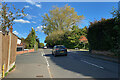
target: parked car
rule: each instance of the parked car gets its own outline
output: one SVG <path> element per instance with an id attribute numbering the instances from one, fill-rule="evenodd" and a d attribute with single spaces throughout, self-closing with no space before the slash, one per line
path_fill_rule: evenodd
<path id="1" fill-rule="evenodd" d="M 67 48 L 63 45 L 57 45 L 53 47 L 52 54 L 53 55 L 56 57 L 58 55 L 63 55 L 67 56 Z"/>
<path id="2" fill-rule="evenodd" d="M 44 46 L 44 49 L 47 49 L 47 46 Z"/>

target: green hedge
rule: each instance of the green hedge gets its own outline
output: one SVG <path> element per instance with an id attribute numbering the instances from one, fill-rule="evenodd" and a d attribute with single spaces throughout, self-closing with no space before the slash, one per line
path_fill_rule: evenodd
<path id="1" fill-rule="evenodd" d="M 119 39 L 120 41 L 120 27 L 119 23 L 114 20 L 116 19 L 101 19 L 100 21 L 96 21 L 92 23 L 91 21 L 89 28 L 88 27 L 88 31 L 87 36 L 89 44 L 91 50 L 102 50 L 100 51 L 104 50 L 107 50 L 118 49 L 120 44 Z"/>

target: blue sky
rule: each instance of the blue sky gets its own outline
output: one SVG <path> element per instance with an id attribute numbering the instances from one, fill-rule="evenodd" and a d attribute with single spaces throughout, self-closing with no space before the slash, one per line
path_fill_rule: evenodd
<path id="1" fill-rule="evenodd" d="M 9 7 L 13 5 L 10 4 L 14 4 L 15 7 L 19 9 L 23 9 L 21 8 L 25 7 L 25 13 L 28 15 L 22 19 L 20 19 L 13 21 L 16 23 L 13 26 L 13 30 L 15 34 L 21 38 L 22 37 L 26 38 L 29 33 L 30 32 L 32 27 L 34 27 L 32 28 L 39 30 L 36 33 L 40 41 L 44 43 L 44 42 L 46 35 L 42 32 L 41 31 L 42 26 L 43 28 L 42 23 L 42 18 L 41 16 L 53 9 L 53 6 L 62 7 L 66 5 L 67 4 L 75 9 L 75 13 L 76 11 L 78 15 L 84 15 L 85 19 L 81 22 L 83 23 L 78 25 L 80 26 L 78 27 L 83 28 L 85 26 L 89 26 L 89 22 L 94 21 L 96 18 L 96 20 L 100 20 L 102 18 L 107 18 L 105 19 L 112 18 L 112 15 L 109 13 L 112 11 L 113 7 L 118 8 L 118 2 L 36 2 L 30 1 L 32 2 L 28 1 L 30 2 L 7 2 Z"/>

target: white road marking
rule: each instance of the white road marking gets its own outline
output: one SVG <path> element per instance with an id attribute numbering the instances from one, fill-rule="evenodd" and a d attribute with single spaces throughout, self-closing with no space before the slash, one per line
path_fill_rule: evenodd
<path id="1" fill-rule="evenodd" d="M 42 53 L 41 51 L 43 57 L 45 58 L 47 64 L 47 68 L 49 73 L 50 78 L 54 78 L 53 77 L 50 70 L 49 66 L 50 66 L 46 56 L 44 56 L 45 54 L 43 50 L 42 49 Z"/>
<path id="2" fill-rule="evenodd" d="M 81 60 L 81 61 L 91 65 L 99 68 L 104 69 L 102 66 L 99 66 L 95 64 L 88 62 L 84 60 Z"/>
<path id="3" fill-rule="evenodd" d="M 46 57 L 47 56 L 44 56 L 45 54 L 46 53 L 42 52 L 42 57 L 43 55 L 45 59 L 46 61 L 48 67 L 49 65 L 49 63 Z"/>

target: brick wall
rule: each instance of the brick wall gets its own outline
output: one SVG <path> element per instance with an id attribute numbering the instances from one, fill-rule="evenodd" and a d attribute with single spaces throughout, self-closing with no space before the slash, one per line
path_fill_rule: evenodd
<path id="1" fill-rule="evenodd" d="M 16 54 L 22 54 L 30 52 L 34 52 L 34 49 L 28 49 L 30 50 L 20 51 L 16 52 Z"/>

